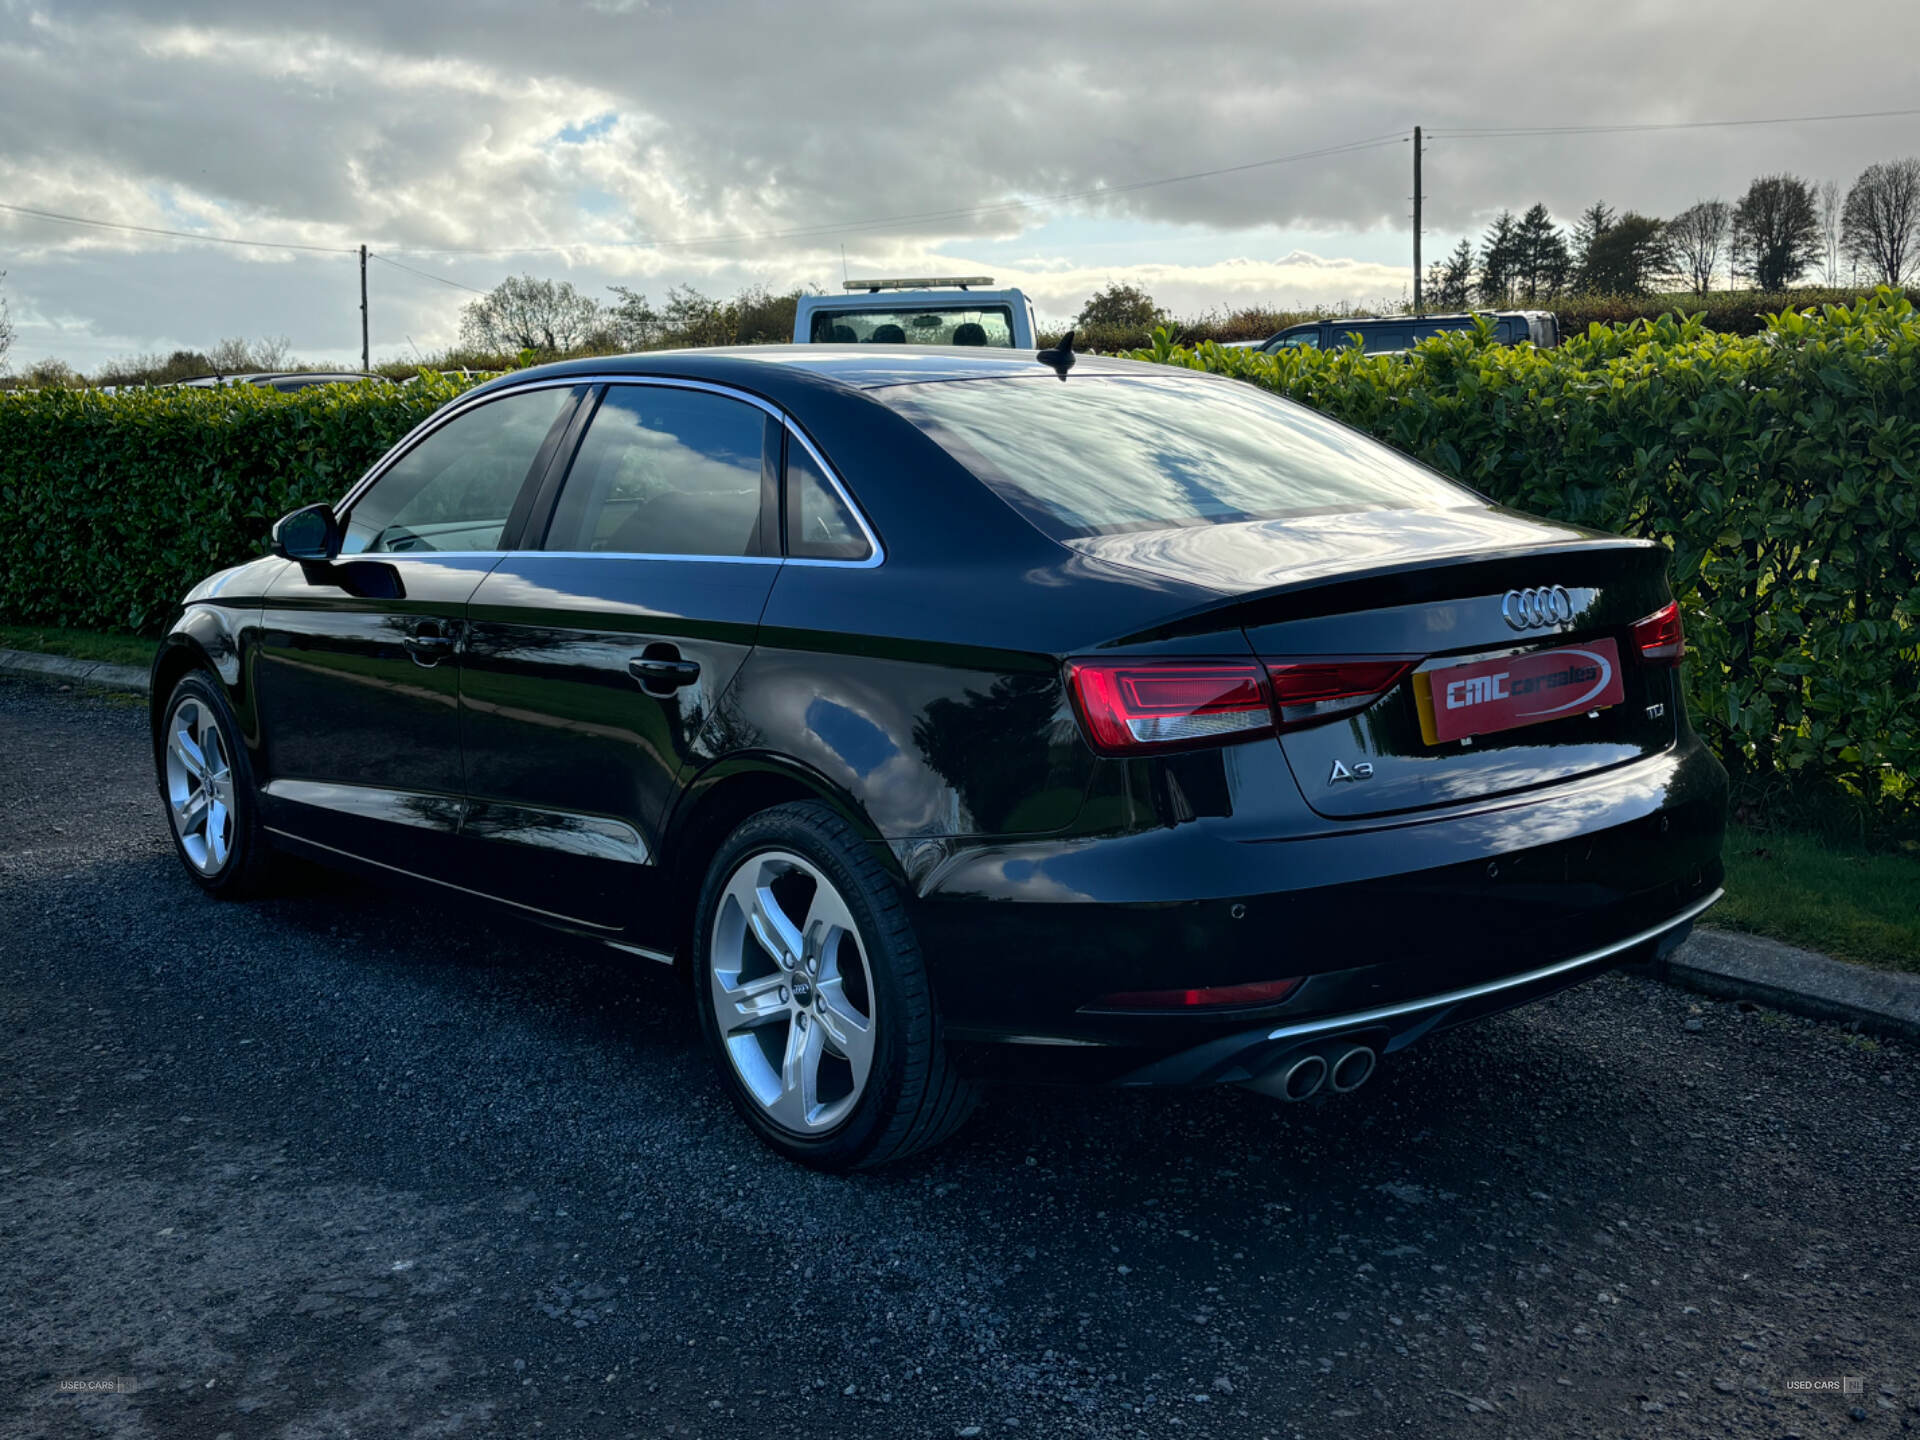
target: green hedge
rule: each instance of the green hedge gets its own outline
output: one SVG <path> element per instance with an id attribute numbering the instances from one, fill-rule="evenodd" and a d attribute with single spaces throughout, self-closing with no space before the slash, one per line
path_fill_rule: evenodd
<path id="1" fill-rule="evenodd" d="M 36 623 L 157 635 L 169 622 L 185 590 L 207 573 L 262 553 L 266 530 L 277 517 L 304 504 L 337 499 L 395 441 L 464 387 L 437 376 L 402 386 L 366 383 L 281 393 L 259 387 L 161 388 L 114 393 L 65 389 L 0 393 L 0 614 L 5 623 Z"/>
<path id="2" fill-rule="evenodd" d="M 1238 377 L 1298 399 L 1367 431 L 1510 506 L 1659 541 L 1671 548 L 1674 590 L 1685 606 L 1693 720 L 1753 800 L 1843 798 L 1859 820 L 1920 819 L 1920 486 L 1920 315 L 1903 295 L 1886 290 L 1853 306 L 1771 316 L 1757 335 L 1737 336 L 1670 319 L 1594 328 L 1553 351 L 1493 344 L 1482 334 L 1435 337 L 1406 358 L 1296 349 L 1271 357 L 1216 346 L 1180 349 L 1165 332 L 1137 356 Z"/>
<path id="3" fill-rule="evenodd" d="M 1775 315 L 1752 337 L 1709 330 L 1698 318 L 1597 327 L 1554 350 L 1498 346 L 1475 334 L 1436 337 L 1405 358 L 1293 349 L 1275 358 L 1209 345 L 1183 350 L 1164 332 L 1142 357 L 1238 376 L 1321 408 L 1519 508 L 1666 542 L 1694 653 L 1688 672 L 1695 722 L 1753 798 L 1839 797 L 1875 820 L 1920 820 L 1920 487 L 1920 315 L 1890 290 L 1850 307 Z M 248 387 L 106 394 L 68 390 L 0 395 L 0 622 L 159 633 L 186 588 L 210 571 L 259 554 L 270 521 L 298 505 L 337 497 L 395 440 L 461 388 L 432 377 L 408 386 L 319 387 L 289 395 Z"/>
<path id="4" fill-rule="evenodd" d="M 1763 331 L 1770 316 L 1788 309 L 1810 310 L 1829 305 L 1853 306 L 1877 292 L 1850 289 L 1809 289 L 1784 292 L 1727 291 L 1704 294 L 1584 295 L 1556 296 L 1525 307 L 1550 310 L 1558 317 L 1563 335 L 1581 335 L 1594 323 L 1611 325 L 1666 316 L 1701 316 L 1706 329 L 1745 335 Z M 1291 312 L 1261 309 L 1216 312 L 1175 320 L 1170 326 L 1177 342 L 1191 347 L 1206 343 L 1263 340 L 1294 323 L 1346 315 L 1397 314 L 1399 310 L 1375 311 L 1342 310 Z M 1076 350 L 1114 354 L 1152 345 L 1151 330 L 1105 326 L 1076 329 Z M 1040 337 L 1045 345 L 1057 344 L 1066 327 L 1050 329 Z M 1920 303 L 1920 290 L 1913 290 L 1907 297 Z"/>

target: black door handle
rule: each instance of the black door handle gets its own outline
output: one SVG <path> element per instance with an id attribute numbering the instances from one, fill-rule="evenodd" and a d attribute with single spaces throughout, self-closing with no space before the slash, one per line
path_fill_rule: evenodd
<path id="1" fill-rule="evenodd" d="M 683 658 L 675 654 L 646 654 L 628 661 L 628 672 L 650 693 L 670 692 L 697 682 L 700 674 L 700 665 L 695 661 Z"/>

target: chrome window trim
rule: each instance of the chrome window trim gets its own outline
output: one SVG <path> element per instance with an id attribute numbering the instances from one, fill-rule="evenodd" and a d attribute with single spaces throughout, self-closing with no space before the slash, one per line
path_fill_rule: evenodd
<path id="1" fill-rule="evenodd" d="M 582 377 L 533 381 L 484 395 L 460 396 L 426 418 L 404 436 L 363 475 L 333 507 L 335 515 L 344 519 L 351 507 L 401 458 L 434 431 L 475 407 L 514 395 L 540 389 L 575 386 L 597 383 Z"/>
<path id="2" fill-rule="evenodd" d="M 771 402 L 749 392 L 713 382 L 674 377 L 624 374 L 586 374 L 529 381 L 481 396 L 459 397 L 409 431 L 333 508 L 341 518 L 390 467 L 434 431 L 473 408 L 528 391 L 557 387 L 635 385 L 702 391 L 745 402 L 778 421 L 785 431 L 803 446 L 854 519 L 870 548 L 870 555 L 860 560 L 778 556 L 719 556 L 636 552 L 527 550 L 491 552 L 430 551 L 393 552 L 358 552 L 354 554 L 470 557 L 489 554 L 512 555 L 540 554 L 569 558 L 636 559 L 710 563 L 762 564 L 871 569 L 884 563 L 885 552 L 873 528 L 832 465 L 790 415 Z"/>

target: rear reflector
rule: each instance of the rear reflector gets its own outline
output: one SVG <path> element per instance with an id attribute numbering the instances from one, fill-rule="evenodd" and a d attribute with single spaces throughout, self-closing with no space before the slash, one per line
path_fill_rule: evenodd
<path id="1" fill-rule="evenodd" d="M 1634 641 L 1644 660 L 1664 665 L 1677 665 L 1684 656 L 1685 646 L 1681 611 L 1677 602 L 1671 602 L 1663 608 L 1635 623 L 1632 628 Z"/>
<path id="2" fill-rule="evenodd" d="M 1272 716 L 1260 667 L 1250 664 L 1072 661 L 1067 666 L 1068 683 L 1095 749 L 1118 754 L 1232 738 L 1243 733 L 1272 729 Z"/>
<path id="3" fill-rule="evenodd" d="M 1187 1010 L 1213 1008 L 1244 1008 L 1277 1004 L 1289 997 L 1303 982 L 1302 976 L 1272 981 L 1204 988 L 1114 993 L 1104 996 L 1082 1008 L 1089 1010 Z"/>
<path id="4" fill-rule="evenodd" d="M 1414 660 L 1358 660 L 1273 663 L 1267 667 L 1281 728 L 1288 729 L 1321 722 L 1364 709 L 1399 683 L 1414 666 Z"/>

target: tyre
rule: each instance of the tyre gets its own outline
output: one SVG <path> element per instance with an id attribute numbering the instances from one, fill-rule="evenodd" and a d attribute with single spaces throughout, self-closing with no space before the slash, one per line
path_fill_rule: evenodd
<path id="1" fill-rule="evenodd" d="M 694 996 L 700 1022 L 722 1082 L 748 1126 L 780 1154 L 817 1169 L 841 1171 L 883 1165 L 936 1144 L 955 1131 L 971 1111 L 975 1093 L 946 1055 L 936 1004 L 898 886 L 858 833 L 830 808 L 815 802 L 778 806 L 746 820 L 720 848 L 702 885 L 694 947 Z"/>
<path id="2" fill-rule="evenodd" d="M 156 743 L 158 779 L 177 854 L 190 877 L 205 891 L 221 898 L 242 898 L 259 892 L 265 882 L 269 852 L 258 818 L 258 803 L 248 758 L 220 685 L 205 672 L 193 671 L 180 679 L 168 700 L 163 727 Z"/>

